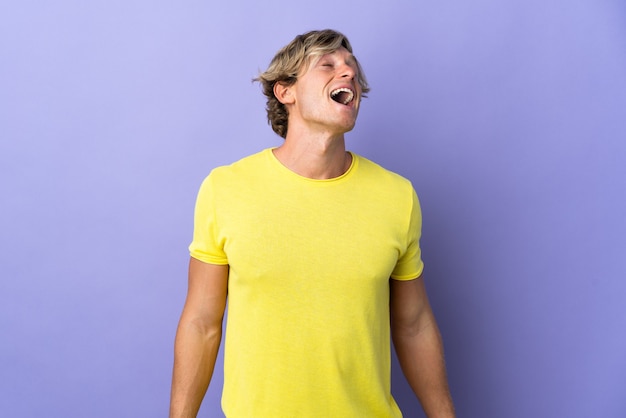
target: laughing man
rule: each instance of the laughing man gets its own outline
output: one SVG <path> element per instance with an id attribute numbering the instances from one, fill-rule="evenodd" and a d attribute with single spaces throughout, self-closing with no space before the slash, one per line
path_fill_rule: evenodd
<path id="1" fill-rule="evenodd" d="M 390 341 L 391 337 L 404 373 L 428 417 L 455 417 L 447 383 L 441 337 L 423 285 L 420 247 L 421 217 L 418 199 L 409 181 L 346 149 L 343 135 L 354 127 L 362 98 L 369 90 L 364 74 L 347 38 L 336 31 L 326 30 L 301 34 L 277 53 L 266 72 L 257 77 L 267 98 L 268 118 L 274 131 L 285 139 L 281 146 L 252 155 L 229 166 L 215 168 L 201 185 L 196 204 L 187 298 L 177 330 L 170 418 L 195 417 L 210 381 L 222 335 L 222 321 L 228 301 L 224 364 L 223 411 L 228 418 L 337 418 L 402 417 L 390 390 Z"/>

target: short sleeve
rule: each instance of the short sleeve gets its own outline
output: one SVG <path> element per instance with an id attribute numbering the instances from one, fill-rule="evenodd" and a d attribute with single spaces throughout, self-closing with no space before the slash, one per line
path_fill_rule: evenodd
<path id="1" fill-rule="evenodd" d="M 223 265 L 228 264 L 228 260 L 224 250 L 224 244 L 223 240 L 218 238 L 218 222 L 216 214 L 216 195 L 213 183 L 213 177 L 211 173 L 203 182 L 199 190 L 196 201 L 194 213 L 194 218 L 193 239 L 189 247 L 190 255 L 194 258 L 207 263 Z"/>
<path id="2" fill-rule="evenodd" d="M 390 277 L 396 280 L 411 280 L 419 277 L 422 273 L 424 265 L 421 256 L 421 251 L 419 243 L 421 235 L 422 220 L 420 204 L 415 190 L 411 187 L 412 193 L 412 198 L 409 217 L 406 240 L 406 249 L 401 255 Z"/>

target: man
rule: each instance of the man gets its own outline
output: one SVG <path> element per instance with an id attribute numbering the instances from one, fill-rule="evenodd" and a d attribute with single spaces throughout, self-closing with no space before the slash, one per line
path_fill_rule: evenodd
<path id="1" fill-rule="evenodd" d="M 222 407 L 227 418 L 400 417 L 401 413 L 390 392 L 390 335 L 393 340 L 403 371 L 429 418 L 455 416 L 447 385 L 441 338 L 424 289 L 419 243 L 421 216 L 417 198 L 410 182 L 345 149 L 344 134 L 354 127 L 361 99 L 370 88 L 346 36 L 328 29 L 301 35 L 276 54 L 267 71 L 259 76 L 267 99 L 268 118 L 275 132 L 284 138 L 284 144 L 212 171 L 201 187 L 196 205 L 193 242 L 190 246 L 189 289 L 176 337 L 170 417 L 195 417 L 212 375 L 222 333 L 222 321 L 228 295 L 228 317 L 226 331 Z"/>

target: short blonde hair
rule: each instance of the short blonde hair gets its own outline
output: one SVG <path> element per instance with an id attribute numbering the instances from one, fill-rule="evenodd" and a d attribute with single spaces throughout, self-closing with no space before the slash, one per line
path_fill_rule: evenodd
<path id="1" fill-rule="evenodd" d="M 302 69 L 309 64 L 312 58 L 335 52 L 342 47 L 351 53 L 353 52 L 351 45 L 346 36 L 336 31 L 327 29 L 328 30 L 312 31 L 297 36 L 287 45 L 277 52 L 266 71 L 260 74 L 254 81 L 260 81 L 264 94 L 267 98 L 266 106 L 268 121 L 271 125 L 273 130 L 280 136 L 286 138 L 288 125 L 288 112 L 285 106 L 274 96 L 274 87 L 276 83 L 283 83 L 289 85 L 295 84 Z M 363 98 L 370 89 L 362 69 L 358 61 L 355 57 L 358 72 L 356 78 L 362 90 Z"/>

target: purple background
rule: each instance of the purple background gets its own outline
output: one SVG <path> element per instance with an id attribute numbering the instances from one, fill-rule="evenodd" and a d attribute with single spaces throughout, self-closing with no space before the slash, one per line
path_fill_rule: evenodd
<path id="1" fill-rule="evenodd" d="M 451 388 L 460 417 L 626 417 L 626 238 L 626 6 L 619 0 L 522 0 L 341 2 L 325 0 L 307 3 L 110 0 L 41 2 L 25 0 L 0 4 L 0 248 L 0 415 L 14 417 L 165 417 L 168 403 L 174 333 L 186 291 L 187 246 L 191 237 L 193 203 L 199 184 L 211 168 L 281 142 L 266 124 L 263 97 L 251 80 L 277 50 L 297 34 L 310 29 L 332 27 L 347 33 L 374 89 L 363 105 L 358 126 L 348 137 L 348 147 L 413 180 L 422 201 L 424 220 L 423 246 L 427 285 L 445 340 Z M 394 392 L 406 416 L 422 416 L 401 374 L 394 368 Z M 218 416 L 222 370 L 219 366 L 200 416 Z"/>

